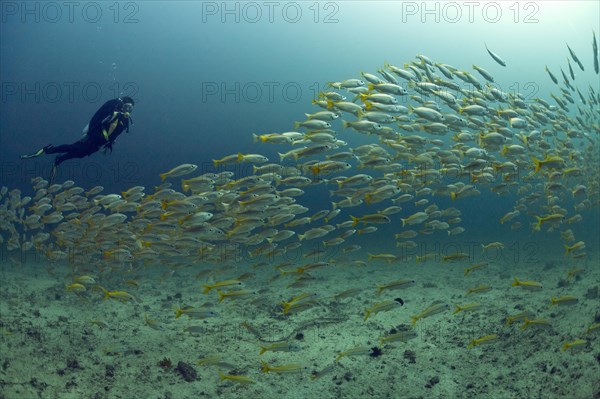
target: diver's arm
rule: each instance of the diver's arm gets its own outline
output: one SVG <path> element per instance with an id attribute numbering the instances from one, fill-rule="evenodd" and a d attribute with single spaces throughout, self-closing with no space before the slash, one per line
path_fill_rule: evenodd
<path id="1" fill-rule="evenodd" d="M 120 102 L 116 99 L 113 99 L 106 102 L 98 109 L 90 121 L 89 126 L 90 130 L 95 130 L 100 128 L 108 121 L 113 117 L 113 112 L 117 109 Z"/>
<path id="2" fill-rule="evenodd" d="M 112 147 L 112 145 L 120 134 L 125 130 L 125 131 L 129 132 L 129 116 L 121 112 L 114 112 L 112 118 L 108 118 L 108 123 L 103 124 L 102 134 L 108 145 Z M 106 126 L 106 128 L 103 127 Z"/>

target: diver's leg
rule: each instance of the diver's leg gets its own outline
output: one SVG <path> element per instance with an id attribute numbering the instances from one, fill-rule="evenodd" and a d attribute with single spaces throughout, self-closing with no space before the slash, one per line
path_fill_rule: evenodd
<path id="1" fill-rule="evenodd" d="M 68 152 L 61 155 L 60 155 L 55 158 L 54 167 L 58 167 L 61 163 L 67 160 L 75 158 L 80 158 L 83 156 L 78 152 Z"/>
<path id="2" fill-rule="evenodd" d="M 75 158 L 79 157 L 74 153 L 65 153 L 56 157 L 51 171 L 49 182 L 51 184 L 57 172 L 58 168 L 59 165 L 63 162 L 69 159 Z"/>
<path id="3" fill-rule="evenodd" d="M 91 154 L 90 144 L 86 141 L 79 141 L 72 144 L 68 144 L 52 147 L 46 151 L 47 154 L 60 153 L 64 153 L 57 157 L 55 161 L 57 165 L 69 159 L 76 158 L 82 158 L 86 156 Z"/>
<path id="4" fill-rule="evenodd" d="M 67 154 L 60 155 L 56 157 L 53 165 L 49 179 L 49 184 L 53 184 L 52 183 L 56 175 L 58 167 L 61 163 L 68 159 L 73 158 L 69 153 L 65 153 Z"/>
<path id="5" fill-rule="evenodd" d="M 36 153 L 21 155 L 20 158 L 23 159 L 27 159 L 36 157 L 40 156 L 44 154 L 47 154 L 55 152 L 61 152 L 59 151 L 55 151 L 53 150 L 57 147 L 54 147 L 50 144 L 35 152 Z"/>
<path id="6" fill-rule="evenodd" d="M 71 153 L 75 154 L 80 153 L 82 149 L 86 147 L 87 143 L 83 141 L 79 141 L 71 144 L 65 144 L 57 146 L 49 145 L 43 148 L 32 154 L 26 155 L 22 155 L 20 159 L 27 159 L 39 156 L 43 154 L 67 153 Z M 79 157 L 76 154 L 75 157 Z"/>
<path id="7" fill-rule="evenodd" d="M 54 147 L 53 152 L 64 152 L 63 154 L 56 157 L 52 170 L 50 178 L 50 182 L 52 181 L 56 174 L 59 165 L 63 162 L 70 159 L 77 158 L 82 158 L 88 156 L 97 151 L 97 148 L 88 141 L 79 141 L 72 144 Z M 58 148 L 61 151 L 57 151 Z"/>
<path id="8" fill-rule="evenodd" d="M 49 184 L 52 184 L 57 172 L 58 166 L 59 165 L 54 164 L 51 170 L 51 172 L 49 178 Z"/>
<path id="9" fill-rule="evenodd" d="M 46 154 L 62 153 L 70 153 L 75 154 L 73 157 L 79 157 L 76 154 L 80 153 L 83 147 L 85 148 L 86 143 L 82 141 L 78 141 L 71 144 L 65 144 L 57 146 L 46 146 L 49 147 L 45 151 Z"/>

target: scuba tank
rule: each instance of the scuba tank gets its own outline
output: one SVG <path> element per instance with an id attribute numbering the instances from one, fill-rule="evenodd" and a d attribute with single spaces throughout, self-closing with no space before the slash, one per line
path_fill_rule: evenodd
<path id="1" fill-rule="evenodd" d="M 88 134 L 89 128 L 89 124 L 90 123 L 86 124 L 82 131 L 83 135 L 82 134 L 82 138 L 86 136 Z"/>

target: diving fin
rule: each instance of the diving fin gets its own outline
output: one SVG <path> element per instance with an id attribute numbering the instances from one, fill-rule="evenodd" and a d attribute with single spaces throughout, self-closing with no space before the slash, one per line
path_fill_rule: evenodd
<path id="1" fill-rule="evenodd" d="M 46 146 L 32 154 L 21 155 L 20 158 L 23 159 L 28 159 L 40 156 L 46 153 L 46 151 L 52 147 L 52 145 L 48 145 Z"/>
<path id="2" fill-rule="evenodd" d="M 52 183 L 56 175 L 57 171 L 57 165 L 53 165 L 49 179 L 49 184 L 53 184 Z"/>

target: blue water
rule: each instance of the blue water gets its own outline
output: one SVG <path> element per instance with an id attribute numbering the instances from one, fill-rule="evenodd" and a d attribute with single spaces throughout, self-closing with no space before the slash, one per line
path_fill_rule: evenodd
<path id="1" fill-rule="evenodd" d="M 598 2 L 577 2 L 577 7 L 567 3 L 549 2 L 510 5 L 482 4 L 472 9 L 460 4 L 389 2 L 274 3 L 273 10 L 261 3 L 181 2 L 143 2 L 115 5 L 81 5 L 72 11 L 57 3 L 24 5 L 10 2 L 4 4 L 1 31 L 2 117 L 0 121 L 0 182 L 8 187 L 29 190 L 31 177 L 48 176 L 53 158 L 43 157 L 23 162 L 17 157 L 50 143 L 57 144 L 76 141 L 95 110 L 106 100 L 128 94 L 136 100 L 132 131 L 119 137 L 110 156 L 99 153 L 64 163 L 59 170 L 59 181 L 71 179 L 86 189 L 101 184 L 107 192 L 120 192 L 134 185 L 146 185 L 148 193 L 159 183 L 158 174 L 184 162 L 197 164 L 202 172 L 214 171 L 212 160 L 234 153 L 262 153 L 277 162 L 277 151 L 288 151 L 286 146 L 252 143 L 252 135 L 293 130 L 293 121 L 304 119 L 304 113 L 319 110 L 309 103 L 328 82 L 359 77 L 361 71 L 374 73 L 386 62 L 401 66 L 420 54 L 467 71 L 473 63 L 487 69 L 495 78 L 497 87 L 506 92 L 520 92 L 529 100 L 539 96 L 553 103 L 548 94 L 556 88 L 544 71 L 545 64 L 560 78 L 560 66 L 567 72 L 568 42 L 586 67 L 584 73 L 572 62 L 576 75 L 575 83 L 586 96 L 588 86 L 598 88 L 598 76 L 592 72 L 591 30 L 597 25 Z M 510 209 L 517 197 L 499 197 L 483 189 L 483 197 L 467 198 L 460 207 L 466 227 L 483 220 L 497 220 Z M 317 186 L 302 197 L 301 202 L 315 211 L 330 202 L 326 187 Z M 350 147 L 376 141 L 349 130 L 339 135 Z M 507 68 L 500 67 L 485 51 L 484 42 L 507 62 Z M 251 173 L 249 166 L 232 167 L 239 177 Z M 449 199 L 432 199 L 442 208 L 451 204 Z M 404 204 L 407 215 L 412 213 L 409 204 Z M 339 129 L 342 121 L 336 120 L 333 127 Z"/>
<path id="2" fill-rule="evenodd" d="M 359 77 L 361 72 L 375 73 L 387 62 L 401 67 L 423 53 L 435 62 L 446 63 L 482 79 L 472 68 L 473 63 L 489 71 L 502 91 L 523 94 L 528 103 L 538 96 L 555 105 L 549 93 L 560 93 L 543 69 L 546 65 L 561 82 L 560 67 L 567 73 L 568 43 L 586 68 L 583 72 L 571 59 L 576 85 L 587 99 L 589 86 L 600 92 L 600 77 L 593 72 L 592 29 L 598 30 L 599 2 L 481 2 L 472 7 L 462 2 L 344 1 L 325 2 L 215 2 L 167 1 L 75 3 L 71 9 L 61 2 L 2 2 L 0 6 L 0 185 L 32 195 L 31 178 L 48 177 L 54 157 L 46 156 L 24 161 L 18 157 L 51 143 L 55 145 L 77 141 L 93 113 L 107 100 L 128 94 L 136 101 L 131 131 L 118 137 L 111 155 L 99 153 L 62 163 L 56 181 L 72 180 L 86 190 L 102 184 L 104 194 L 121 192 L 135 185 L 145 186 L 148 195 L 161 183 L 159 175 L 182 163 L 197 164 L 199 173 L 230 170 L 239 178 L 252 173 L 248 164 L 215 169 L 212 160 L 236 153 L 260 153 L 276 163 L 289 146 L 253 143 L 252 134 L 293 131 L 294 123 L 321 109 L 310 104 L 329 82 Z M 339 247 L 327 248 L 327 256 L 366 261 L 366 253 L 388 252 L 411 258 L 431 251 L 443 255 L 467 251 L 471 262 L 490 261 L 492 272 L 463 280 L 461 264 L 449 280 L 445 280 L 454 270 L 439 260 L 417 270 L 414 262 L 390 266 L 419 277 L 419 286 L 408 294 L 407 312 L 414 314 L 424 309 L 429 296 L 439 295 L 445 301 L 462 302 L 457 293 L 493 279 L 496 310 L 485 315 L 485 321 L 498 328 L 499 320 L 525 302 L 546 318 L 551 295 L 578 294 L 583 306 L 565 315 L 577 318 L 577 331 L 592 324 L 598 298 L 586 297 L 592 287 L 600 236 L 597 186 L 599 165 L 597 155 L 587 165 L 585 174 L 593 207 L 576 213 L 572 206 L 581 201 L 566 193 L 559 204 L 572 214 L 581 213 L 584 221 L 548 232 L 531 232 L 534 216 L 548 213 L 541 201 L 519 217 L 523 225 L 517 232 L 497 222 L 520 198 L 516 191 L 530 170 L 520 170 L 519 185 L 501 197 L 480 186 L 481 195 L 452 201 L 447 196 L 424 197 L 441 209 L 460 208 L 464 234 L 448 238 L 445 232 L 417 236 L 418 249 L 400 252 L 392 235 L 401 231 L 399 220 L 424 209 L 410 202 L 399 204 L 404 209 L 373 235 L 348 238 L 347 245 L 361 243 L 363 252 L 341 255 Z M 362 322 L 363 309 L 378 300 L 372 294 L 379 264 L 371 261 L 366 269 L 326 268 L 316 286 L 333 294 L 360 283 L 362 294 L 341 312 Z M 184 301 L 198 301 L 198 286 L 189 268 L 166 282 L 180 296 L 153 307 L 172 291 L 150 285 L 152 273 L 163 273 L 163 269 L 139 273 L 141 288 L 135 292 L 145 297 L 152 316 L 172 322 L 171 306 Z M 535 277 L 554 273 L 544 283 L 547 290 L 535 297 L 509 290 L 511 279 L 525 270 Z M 309 186 L 297 202 L 311 209 L 305 216 L 330 207 L 329 191 L 334 185 Z M 576 331 L 567 331 L 565 319 L 556 318 L 555 324 L 563 323 L 543 346 L 530 348 L 544 362 L 546 353 L 555 353 L 564 340 L 576 338 Z M 588 258 L 579 263 L 565 256 L 559 231 L 573 229 L 576 239 L 585 241 Z M 193 362 L 199 353 L 165 344 L 163 333 L 155 330 L 160 354 Z M 566 271 L 583 264 L 587 272 L 570 293 L 555 288 Z M 390 326 L 381 324 L 379 333 L 353 319 L 340 328 L 347 332 L 358 326 L 364 336 L 353 336 L 358 344 L 374 340 Z M 343 128 L 339 119 L 332 126 L 351 148 L 378 140 Z M 333 224 L 391 206 L 390 201 L 343 210 Z M 282 277 L 268 293 L 267 303 L 273 304 L 298 292 L 286 291 Z M 269 285 L 275 271 L 270 266 L 257 269 L 253 289 Z M 494 253 L 481 254 L 480 245 L 496 241 L 505 243 L 502 259 L 493 259 Z M 258 361 L 234 344 L 230 348 L 256 376 Z M 518 393 L 543 391 L 544 377 L 537 374 L 530 387 L 515 389 Z M 67 264 L 64 271 L 47 277 L 60 298 Z M 274 323 L 270 309 L 252 307 L 258 322 Z M 227 325 L 229 315 L 238 327 L 238 318 L 247 319 L 244 307 L 215 322 Z M 457 347 L 453 335 L 439 351 L 451 359 Z M 562 376 L 569 382 L 590 393 L 595 383 Z M 336 341 L 324 349 L 327 355 L 347 349 L 349 343 Z M 499 65 L 487 54 L 484 43 L 507 62 L 507 68 Z M 425 377 L 417 373 L 407 389 L 422 389 Z M 229 265 L 221 265 L 226 271 L 210 278 L 231 278 L 234 273 Z M 475 371 L 480 365 L 469 352 L 461 351 Z M 388 385 L 377 368 L 371 383 Z M 349 363 L 348 369 L 360 376 L 363 363 Z M 513 349 L 522 357 L 532 352 L 520 351 L 532 342 L 521 343 Z M 534 191 L 543 194 L 543 179 L 533 180 Z M 454 327 L 463 324 L 444 314 L 443 322 Z M 514 354 L 505 354 L 503 365 L 511 369 Z M 452 145 L 451 132 L 444 137 L 428 136 Z M 588 349 L 582 361 L 597 366 Z M 387 282 L 396 279 L 395 269 L 387 268 Z M 79 315 L 86 326 L 92 316 L 83 311 Z M 324 368 L 329 362 L 318 358 L 316 369 Z M 442 186 L 457 181 L 445 175 Z M 576 150 L 589 142 L 574 140 Z M 39 268 L 48 261 L 39 253 Z M 421 362 L 423 347 L 415 346 Z M 482 364 L 495 368 L 487 357 Z M 17 306 L 30 301 L 16 298 Z M 364 170 L 379 178 L 381 172 Z M 172 323 L 170 333 L 181 330 Z M 409 105 L 407 95 L 399 103 Z M 577 106 L 569 105 L 573 117 Z M 316 241 L 302 248 L 307 252 Z M 309 262 L 297 257 L 295 263 Z M 190 343 L 176 340 L 182 347 Z M 572 97 L 580 104 L 576 91 Z"/>
<path id="3" fill-rule="evenodd" d="M 25 5 L 8 2 L 18 8 L 14 12 L 4 4 L 0 60 L 3 87 L 0 154 L 3 164 L 2 181 L 12 186 L 25 186 L 32 166 L 19 163 L 16 155 L 46 144 L 74 141 L 95 110 L 105 101 L 121 94 L 131 94 L 137 102 L 132 133 L 120 138 L 111 157 L 96 155 L 77 164 L 82 167 L 93 161 L 103 170 L 100 176 L 89 181 L 119 190 L 134 182 L 151 185 L 159 173 L 181 162 L 201 163 L 233 152 L 258 151 L 275 156 L 273 148 L 252 146 L 250 133 L 292 130 L 292 122 L 315 108 L 309 104 L 317 89 L 329 81 L 357 77 L 361 71 L 374 72 L 387 61 L 398 65 L 413 60 L 415 54 L 425 54 L 435 61 L 470 70 L 473 62 L 491 71 L 502 89 L 530 93 L 526 85 L 530 81 L 543 99 L 554 86 L 543 70 L 546 63 L 558 77 L 568 55 L 564 42 L 568 42 L 588 69 L 583 73 L 576 69 L 578 87 L 597 86 L 597 75 L 592 74 L 591 30 L 597 26 L 598 3 L 577 1 L 577 7 L 555 2 L 536 3 L 535 9 L 520 5 L 518 20 L 508 4 L 501 6 L 500 22 L 485 22 L 482 5 L 473 10 L 473 23 L 469 22 L 468 8 L 460 7 L 461 17 L 455 24 L 453 9 L 429 2 L 428 8 L 439 7 L 439 13 L 423 14 L 421 3 L 371 2 L 293 3 L 303 12 L 298 22 L 293 24 L 295 7 L 281 3 L 274 9 L 273 24 L 268 21 L 268 8 L 261 6 L 261 17 L 253 24 L 253 8 L 235 2 L 240 12 L 226 15 L 221 2 L 135 2 L 114 6 L 75 7 L 71 23 L 67 7 L 59 7 L 61 15 L 56 19 L 53 8 L 32 2 L 30 14 L 23 15 Z M 507 61 L 508 68 L 501 68 L 485 53 L 484 42 Z M 223 95 L 221 84 L 239 94 L 239 103 L 233 94 Z M 416 15 L 407 14 L 410 4 L 420 7 Z M 268 85 L 274 86 L 273 102 L 269 100 Z M 283 85 L 289 85 L 289 94 L 282 93 Z M 297 102 L 294 88 L 302 90 Z M 255 100 L 256 86 L 263 90 Z M 488 21 L 495 20 L 490 7 Z M 219 93 L 209 93 L 216 84 Z M 216 16 L 208 12 L 217 6 Z M 128 162 L 135 165 L 126 171 Z"/>
<path id="4" fill-rule="evenodd" d="M 361 71 L 374 73 L 387 62 L 400 66 L 422 53 L 434 60 L 469 71 L 474 63 L 490 71 L 502 91 L 523 93 L 528 101 L 538 96 L 546 99 L 555 87 L 543 70 L 546 64 L 561 81 L 559 67 L 566 71 L 567 42 L 587 68 L 583 73 L 572 63 L 577 75 L 575 84 L 586 94 L 588 85 L 598 88 L 598 77 L 592 70 L 591 31 L 597 24 L 598 2 L 577 2 L 577 7 L 557 2 L 530 3 L 516 7 L 506 4 L 469 7 L 437 3 L 387 2 L 275 3 L 270 17 L 269 8 L 261 3 L 175 2 L 144 2 L 121 4 L 82 5 L 70 11 L 57 3 L 24 5 L 10 2 L 4 5 L 1 30 L 2 116 L 0 120 L 0 167 L 2 185 L 27 191 L 31 177 L 48 176 L 52 160 L 49 156 L 23 162 L 17 157 L 46 145 L 77 141 L 90 117 L 105 100 L 128 94 L 136 100 L 131 133 L 120 136 L 111 155 L 97 153 L 87 158 L 68 161 L 60 167 L 59 180 L 72 179 L 85 188 L 103 184 L 106 192 L 119 192 L 134 185 L 146 185 L 148 191 L 159 183 L 158 174 L 184 162 L 196 163 L 202 172 L 213 171 L 212 160 L 237 152 L 262 153 L 275 162 L 284 146 L 253 144 L 251 133 L 293 131 L 293 121 L 304 119 L 304 112 L 317 112 L 310 102 L 329 81 L 360 77 Z M 482 218 L 496 220 L 512 207 L 513 198 L 499 197 L 484 190 L 485 203 L 481 197 L 467 199 L 461 209 L 475 217 L 462 217 L 466 224 Z M 301 202 L 312 209 L 329 200 L 326 188 L 316 187 Z M 339 136 L 353 146 L 374 141 L 349 131 Z M 507 62 L 508 68 L 501 67 L 486 54 L 484 42 Z M 239 176 L 249 174 L 249 167 L 235 168 Z M 341 128 L 339 119 L 333 127 Z"/>

